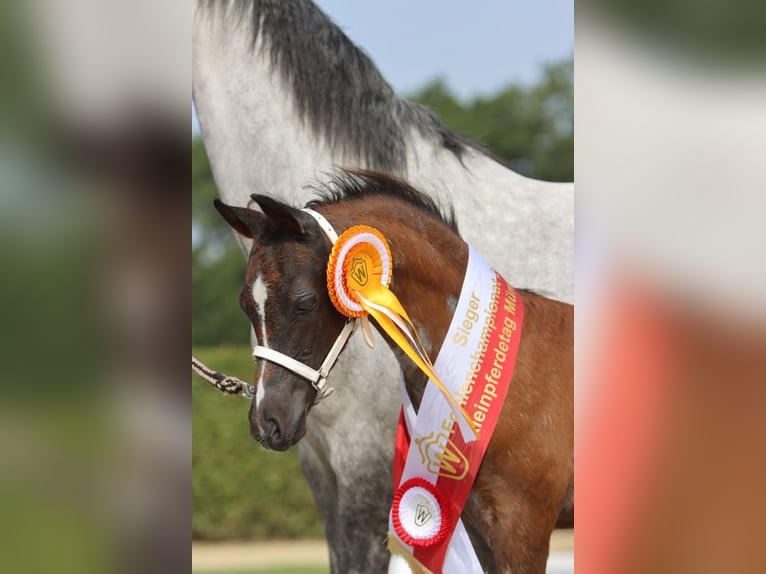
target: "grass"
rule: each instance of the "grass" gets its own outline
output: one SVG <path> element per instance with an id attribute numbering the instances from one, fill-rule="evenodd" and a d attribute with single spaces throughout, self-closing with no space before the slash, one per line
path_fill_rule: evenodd
<path id="1" fill-rule="evenodd" d="M 203 380 L 192 373 L 193 452 L 192 458 L 192 539 L 209 541 L 230 539 L 323 538 L 323 532 L 314 501 L 302 472 L 295 448 L 283 453 L 266 452 L 249 435 L 248 415 L 249 403 L 241 398 L 224 396 Z M 252 381 L 253 371 L 250 348 L 246 346 L 200 347 L 193 349 L 193 354 L 211 367 L 247 381 Z"/>

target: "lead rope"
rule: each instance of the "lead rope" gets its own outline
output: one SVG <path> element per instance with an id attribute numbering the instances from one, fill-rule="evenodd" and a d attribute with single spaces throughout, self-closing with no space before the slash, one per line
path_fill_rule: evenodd
<path id="1" fill-rule="evenodd" d="M 226 395 L 237 396 L 241 396 L 249 400 L 253 398 L 255 393 L 255 387 L 240 380 L 211 369 L 193 356 L 192 357 L 192 368 L 199 376 L 208 382 L 222 393 Z"/>

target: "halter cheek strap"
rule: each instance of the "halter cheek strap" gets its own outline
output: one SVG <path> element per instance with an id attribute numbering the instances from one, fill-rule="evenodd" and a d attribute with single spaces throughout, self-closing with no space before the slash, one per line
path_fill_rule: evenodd
<path id="1" fill-rule="evenodd" d="M 345 325 L 319 369 L 314 369 L 299 361 L 278 351 L 262 346 L 253 346 L 253 360 L 263 359 L 283 367 L 306 379 L 317 392 L 315 404 L 328 397 L 334 392 L 334 388 L 326 386 L 326 379 L 348 340 L 356 329 L 356 320 L 349 320 Z"/>
<path id="2" fill-rule="evenodd" d="M 253 347 L 253 357 L 254 361 L 261 359 L 274 363 L 286 369 L 307 380 L 317 392 L 316 404 L 328 397 L 334 392 L 333 388 L 327 386 L 326 379 L 337 360 L 345 345 L 356 329 L 358 321 L 350 318 L 346 323 L 324 360 L 319 369 L 315 369 L 281 352 L 259 345 Z M 339 237 L 330 223 L 320 213 L 307 209 L 302 210 L 313 217 L 333 245 Z"/>

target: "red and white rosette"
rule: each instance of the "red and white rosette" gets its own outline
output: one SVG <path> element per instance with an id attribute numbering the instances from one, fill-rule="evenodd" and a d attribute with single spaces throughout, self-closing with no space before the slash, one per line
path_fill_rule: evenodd
<path id="1" fill-rule="evenodd" d="M 395 494 L 392 509 L 392 520 L 395 531 L 401 540 L 408 545 L 418 547 L 430 547 L 445 540 L 448 530 L 448 523 L 446 519 L 447 510 L 440 494 L 434 485 L 423 478 L 415 477 L 402 484 Z"/>

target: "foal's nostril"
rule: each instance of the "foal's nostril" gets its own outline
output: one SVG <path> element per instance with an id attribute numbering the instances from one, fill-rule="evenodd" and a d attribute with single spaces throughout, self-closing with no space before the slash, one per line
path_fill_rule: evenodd
<path id="1" fill-rule="evenodd" d="M 264 434 L 269 440 L 270 444 L 275 444 L 280 441 L 282 436 L 280 428 L 276 420 L 272 419 L 265 420 L 263 431 L 264 429 Z"/>

